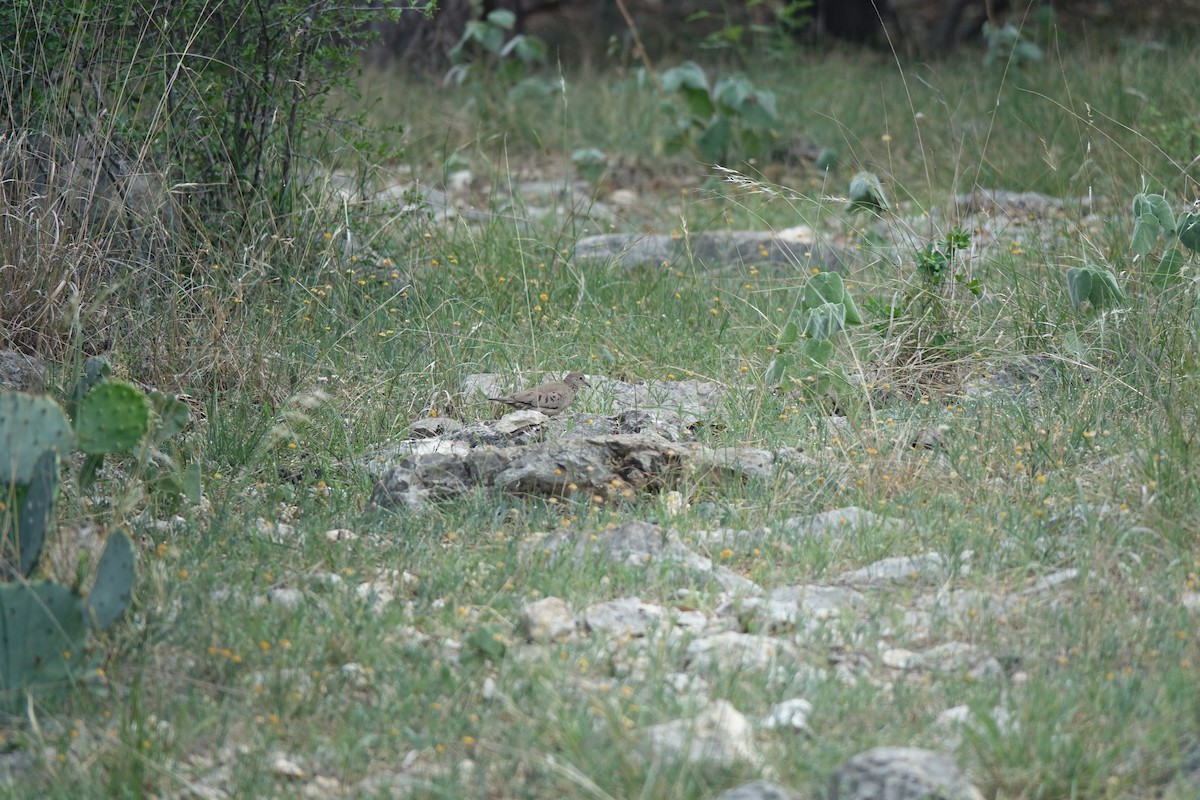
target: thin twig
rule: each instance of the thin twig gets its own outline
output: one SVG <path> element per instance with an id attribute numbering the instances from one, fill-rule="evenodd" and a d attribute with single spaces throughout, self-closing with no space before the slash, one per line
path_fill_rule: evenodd
<path id="1" fill-rule="evenodd" d="M 648 54 L 640 38 L 637 26 L 632 16 L 626 7 L 624 0 L 616 0 L 617 5 L 624 18 L 633 40 L 637 54 L 641 59 L 649 76 L 659 92 L 663 93 L 663 87 L 659 79 Z"/>

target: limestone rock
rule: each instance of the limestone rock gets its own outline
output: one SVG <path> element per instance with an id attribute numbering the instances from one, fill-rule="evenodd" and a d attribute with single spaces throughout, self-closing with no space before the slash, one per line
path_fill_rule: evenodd
<path id="1" fill-rule="evenodd" d="M 575 617 L 567 603 L 559 597 L 546 597 L 526 604 L 522 607 L 520 615 L 521 627 L 531 641 L 544 642 L 565 639 L 574 633 L 576 625 Z"/>
<path id="2" fill-rule="evenodd" d="M 410 422 L 410 435 L 417 439 L 434 438 L 460 430 L 464 427 L 462 423 L 454 419 L 446 417 L 422 417 Z"/>
<path id="3" fill-rule="evenodd" d="M 830 782 L 829 800 L 984 800 L 982 794 L 968 781 L 952 758 L 946 754 L 917 748 L 899 747 L 878 747 L 853 756 L 835 771 Z"/>
<path id="4" fill-rule="evenodd" d="M 917 556 L 901 556 L 882 559 L 859 569 L 843 573 L 837 577 L 838 582 L 859 586 L 869 586 L 890 583 L 910 583 L 941 578 L 946 571 L 947 563 L 939 553 L 930 552 Z"/>
<path id="5" fill-rule="evenodd" d="M 901 525 L 898 520 L 886 518 L 855 506 L 834 509 L 807 516 L 798 516 L 787 519 L 782 525 L 783 532 L 813 538 L 819 538 L 837 535 L 842 537 L 863 529 L 884 530 Z"/>
<path id="6" fill-rule="evenodd" d="M 0 349 L 0 390 L 39 391 L 46 382 L 47 372 L 44 360 L 38 357 L 24 355 L 8 349 Z"/>
<path id="7" fill-rule="evenodd" d="M 654 626 L 666 618 L 667 613 L 662 607 L 641 602 L 636 596 L 597 604 L 588 607 L 583 613 L 583 619 L 588 629 L 593 632 L 599 632 L 616 637 L 642 637 Z"/>
<path id="8" fill-rule="evenodd" d="M 292 609 L 300 605 L 303 599 L 303 594 L 300 589 L 289 587 L 279 587 L 271 590 L 268 596 L 270 603 L 279 605 L 285 608 Z"/>
<path id="9" fill-rule="evenodd" d="M 722 792 L 715 800 L 794 800 L 797 796 L 785 787 L 766 781 L 758 780 Z"/>
<path id="10" fill-rule="evenodd" d="M 761 757 L 754 745 L 752 727 L 746 718 L 726 700 L 715 700 L 693 719 L 679 719 L 653 726 L 644 731 L 648 746 L 655 756 L 670 761 L 684 761 L 691 764 L 729 767 L 741 762 L 754 764 L 761 762 Z"/>
<path id="11" fill-rule="evenodd" d="M 662 234 L 605 234 L 583 237 L 576 244 L 575 252 L 580 260 L 631 267 L 650 265 L 656 267 L 684 261 L 713 269 L 726 268 L 742 264 L 775 265 L 791 269 L 841 271 L 856 257 L 849 249 L 832 245 L 817 238 L 811 229 L 796 228 L 776 235 L 768 232 L 746 231 L 720 232 L 703 232 L 684 239 Z"/>
<path id="12" fill-rule="evenodd" d="M 758 727 L 767 730 L 786 730 L 803 733 L 811 733 L 807 719 L 811 715 L 813 708 L 809 701 L 802 698 L 791 698 L 773 706 L 759 722 Z"/>
<path id="13" fill-rule="evenodd" d="M 799 652 L 795 645 L 782 639 L 733 631 L 726 631 L 692 641 L 685 650 L 689 664 L 703 667 L 713 664 L 723 671 L 734 671 L 747 669 L 766 670 L 781 661 L 793 662 L 798 660 Z"/>

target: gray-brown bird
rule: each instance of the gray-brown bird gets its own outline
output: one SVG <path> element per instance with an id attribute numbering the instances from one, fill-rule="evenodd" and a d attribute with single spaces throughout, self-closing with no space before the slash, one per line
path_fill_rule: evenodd
<path id="1" fill-rule="evenodd" d="M 568 407 L 581 387 L 590 386 L 584 374 L 574 371 L 567 374 L 562 381 L 551 382 L 535 386 L 504 397 L 487 397 L 491 401 L 505 404 L 521 410 L 531 409 L 539 411 L 547 416 L 556 416 Z"/>

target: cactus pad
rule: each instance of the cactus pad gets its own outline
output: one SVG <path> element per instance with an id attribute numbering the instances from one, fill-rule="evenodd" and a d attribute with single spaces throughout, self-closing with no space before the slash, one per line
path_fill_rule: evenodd
<path id="1" fill-rule="evenodd" d="M 79 449 L 88 454 L 99 455 L 130 450 L 145 434 L 149 426 L 150 406 L 143 392 L 125 381 L 111 380 L 98 384 L 80 400 L 75 420 L 75 430 Z"/>
<path id="2" fill-rule="evenodd" d="M 5 702 L 0 705 L 11 706 L 19 697 L 18 691 L 69 680 L 75 673 L 84 669 L 87 630 L 81 610 L 81 598 L 65 586 L 48 582 L 0 584 L 0 696 Z"/>
<path id="3" fill-rule="evenodd" d="M 29 483 L 39 458 L 46 449 L 64 451 L 70 448 L 73 438 L 68 421 L 59 405 L 48 397 L 16 392 L 0 392 L 0 486 Z"/>
<path id="4" fill-rule="evenodd" d="M 26 577 L 31 573 L 43 549 L 46 532 L 50 529 L 54 519 L 54 504 L 58 487 L 58 455 L 54 449 L 47 449 L 38 460 L 19 507 L 16 530 L 17 534 L 16 547 L 10 562 L 16 573 Z M 11 551 L 11 543 L 6 539 L 4 546 L 6 557 Z"/>
<path id="5" fill-rule="evenodd" d="M 155 443 L 161 443 L 174 437 L 185 429 L 190 419 L 190 411 L 187 405 L 172 394 L 167 394 L 154 390 L 149 393 L 149 398 L 154 408 L 156 416 L 153 439 Z"/>
<path id="6" fill-rule="evenodd" d="M 79 403 L 82 399 L 93 387 L 107 379 L 111 373 L 111 365 L 104 356 L 90 356 L 84 366 L 83 372 L 75 386 L 67 404 L 67 413 L 71 418 L 75 419 Z"/>
<path id="7" fill-rule="evenodd" d="M 87 620 L 94 629 L 102 630 L 107 628 L 123 614 L 130 604 L 134 569 L 134 556 L 131 542 L 125 533 L 119 532 L 110 535 L 98 565 L 95 582 L 87 600 Z"/>

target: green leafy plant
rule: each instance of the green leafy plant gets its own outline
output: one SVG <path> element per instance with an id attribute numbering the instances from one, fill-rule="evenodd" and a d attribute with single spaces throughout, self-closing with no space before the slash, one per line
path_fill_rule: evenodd
<path id="1" fill-rule="evenodd" d="M 765 378 L 768 384 L 783 388 L 798 387 L 808 396 L 818 399 L 844 397 L 850 385 L 844 369 L 832 361 L 836 351 L 835 343 L 847 326 L 862 324 L 862 316 L 853 298 L 846 289 L 840 275 L 834 272 L 819 272 L 809 278 L 804 288 L 799 308 L 794 318 L 785 323 L 775 347 L 775 356 L 766 369 Z"/>
<path id="2" fill-rule="evenodd" d="M 1068 294 L 1073 307 L 1077 312 L 1083 309 L 1085 301 L 1089 310 L 1096 310 L 1112 305 L 1124 302 L 1126 298 L 1117 281 L 1116 277 L 1110 270 L 1093 266 L 1073 267 L 1066 272 Z"/>
<path id="3" fill-rule="evenodd" d="M 868 300 L 867 307 L 877 319 L 873 327 L 886 338 L 902 337 L 907 340 L 905 351 L 927 351 L 946 347 L 955 337 L 948 301 L 953 286 L 961 286 L 976 298 L 982 294 L 983 288 L 978 278 L 971 277 L 966 270 L 954 268 L 957 255 L 970 247 L 971 235 L 962 228 L 954 228 L 938 239 L 928 243 L 914 252 L 914 278 L 907 290 L 894 296 L 888 304 Z M 912 358 L 913 352 L 904 352 L 905 359 Z"/>
<path id="4" fill-rule="evenodd" d="M 708 49 L 737 49 L 757 47 L 765 44 L 779 50 L 794 45 L 794 37 L 812 21 L 814 0 L 793 0 L 781 3 L 769 3 L 764 0 L 749 0 L 744 4 L 732 7 L 726 4 L 723 8 L 724 15 L 721 26 L 705 34 L 701 47 Z M 718 15 L 714 12 L 702 9 L 691 13 L 687 19 L 688 24 L 705 23 L 711 26 L 711 21 Z M 755 14 L 744 13 L 753 9 Z"/>
<path id="5" fill-rule="evenodd" d="M 446 75 L 446 80 L 457 85 L 486 77 L 495 77 L 503 86 L 516 87 L 524 80 L 529 69 L 545 62 L 547 47 L 538 37 L 521 34 L 511 35 L 516 23 L 516 15 L 511 10 L 497 9 L 488 13 L 484 19 L 469 21 L 460 39 L 448 54 L 453 65 Z"/>
<path id="6" fill-rule="evenodd" d="M 460 40 L 448 54 L 453 64 L 444 77 L 445 82 L 468 87 L 471 105 L 485 125 L 521 134 L 534 141 L 540 138 L 540 117 L 547 112 L 553 99 L 561 89 L 559 82 L 530 72 L 545 62 L 547 46 L 537 37 L 512 33 L 516 23 L 515 13 L 504 9 L 490 11 L 484 19 L 469 21 Z"/>
<path id="7" fill-rule="evenodd" d="M 951 267 L 956 253 L 966 249 L 970 246 L 970 234 L 961 228 L 954 228 L 939 240 L 929 243 L 915 254 L 916 269 L 928 286 L 940 286 L 951 272 Z M 974 294 L 979 295 L 979 285 L 977 281 L 967 281 L 964 273 L 955 273 L 955 280 L 966 281 L 967 288 Z"/>
<path id="8" fill-rule="evenodd" d="M 988 47 L 983 58 L 984 66 L 989 68 L 998 64 L 1009 64 L 1016 66 L 1042 62 L 1044 56 L 1042 49 L 1039 45 L 1025 38 L 1019 28 L 1011 22 L 1003 25 L 994 25 L 990 21 L 983 24 L 983 35 Z"/>
<path id="9" fill-rule="evenodd" d="M 746 77 L 724 77 L 711 86 L 704 69 L 694 62 L 689 61 L 662 74 L 661 87 L 665 95 L 659 108 L 673 119 L 665 129 L 663 144 L 666 153 L 674 153 L 687 149 L 706 162 L 717 163 L 733 155 L 746 159 L 764 154 L 776 137 L 777 116 L 775 95 L 771 92 L 758 89 Z"/>
<path id="10" fill-rule="evenodd" d="M 891 206 L 880 180 L 875 174 L 865 171 L 859 171 L 851 181 L 849 189 L 849 198 L 846 208 L 847 213 L 855 213 L 861 211 L 877 214 L 881 214 L 890 211 Z"/>
<path id="11" fill-rule="evenodd" d="M 607 158 L 603 152 L 595 148 L 576 149 L 571 155 L 571 160 L 581 176 L 591 184 L 595 185 L 601 180 L 607 168 Z"/>
<path id="12" fill-rule="evenodd" d="M 1186 248 L 1192 254 L 1200 251 L 1200 213 L 1194 211 L 1181 213 L 1177 217 L 1164 195 L 1140 193 L 1134 197 L 1132 207 L 1135 222 L 1130 247 L 1138 258 L 1148 259 L 1162 240 L 1165 244 L 1162 254 L 1148 273 L 1151 280 L 1157 285 L 1166 286 L 1176 281 L 1186 258 L 1180 247 Z M 1076 295 L 1072 294 L 1072 303 Z"/>

